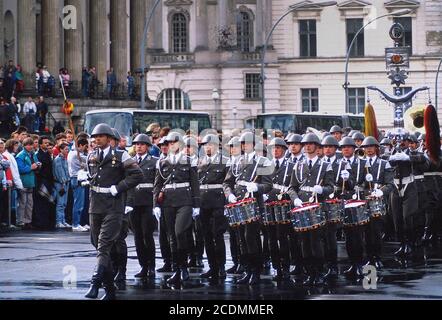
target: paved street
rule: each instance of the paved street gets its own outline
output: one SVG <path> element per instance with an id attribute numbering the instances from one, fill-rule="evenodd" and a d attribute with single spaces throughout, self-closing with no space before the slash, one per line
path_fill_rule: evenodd
<path id="1" fill-rule="evenodd" d="M 127 291 L 118 293 L 118 299 L 179 300 L 183 299 L 198 300 L 216 299 L 220 300 L 269 299 L 427 299 L 442 299 L 442 256 L 439 249 L 420 249 L 404 269 L 404 263 L 392 259 L 393 244 L 386 245 L 385 269 L 379 274 L 379 281 L 376 290 L 364 290 L 361 282 L 353 283 L 341 277 L 334 285 L 310 289 L 299 286 L 279 289 L 270 279 L 270 275 L 265 276 L 262 285 L 253 288 L 235 285 L 232 277 L 228 277 L 224 285 L 212 288 L 195 278 L 202 270 L 191 270 L 193 279 L 187 288 L 181 291 L 174 291 L 163 286 L 166 275 L 157 274 L 157 279 L 152 283 L 141 283 L 134 280 L 133 276 L 138 270 L 132 234 L 128 239 L 129 251 Z M 67 232 L 17 232 L 0 235 L 0 299 L 52 300 L 57 299 L 77 300 L 82 298 L 87 289 L 95 261 L 95 253 L 89 242 L 89 235 Z M 76 272 L 77 279 L 76 288 L 65 289 L 62 283 L 68 272 L 72 276 Z M 341 270 L 347 267 L 344 245 L 340 243 L 340 252 Z M 157 259 L 157 267 L 162 265 L 161 259 Z M 157 257 L 160 257 L 158 245 Z M 228 258 L 228 267 L 232 264 Z M 65 267 L 66 274 L 62 274 Z"/>

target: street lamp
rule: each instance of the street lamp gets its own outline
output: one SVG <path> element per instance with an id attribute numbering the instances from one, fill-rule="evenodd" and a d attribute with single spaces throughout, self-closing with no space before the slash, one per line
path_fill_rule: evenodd
<path id="1" fill-rule="evenodd" d="M 267 35 L 265 43 L 262 50 L 261 65 L 260 84 L 261 82 L 261 93 L 262 113 L 264 114 L 266 109 L 265 104 L 265 58 L 268 45 L 274 31 L 279 24 L 286 16 L 295 11 L 304 5 L 305 5 L 305 2 L 301 2 L 290 6 L 289 7 L 288 11 L 283 14 L 276 22 L 273 26 L 269 34 Z M 321 7 L 333 6 L 337 4 L 337 1 L 324 1 L 320 2 L 312 2 L 311 4 L 316 6 Z"/>
<path id="2" fill-rule="evenodd" d="M 145 24 L 143 35 L 140 48 L 141 66 L 140 70 L 143 71 L 146 69 L 146 56 L 145 58 L 146 50 L 146 46 L 148 34 L 148 30 L 152 19 L 156 9 L 159 4 L 160 4 L 161 0 L 157 0 L 154 5 Z M 146 104 L 145 100 L 146 94 L 146 82 L 145 75 L 147 74 L 143 72 L 140 77 L 141 79 L 141 109 L 146 109 Z"/>
<path id="3" fill-rule="evenodd" d="M 442 65 L 442 57 L 439 64 L 436 75 L 435 88 L 435 105 L 437 111 L 438 109 L 438 81 L 439 75 Z"/>
<path id="4" fill-rule="evenodd" d="M 216 118 L 216 129 L 220 129 L 221 115 L 220 109 L 218 105 L 219 99 L 220 101 L 220 96 L 219 92 L 217 88 L 214 88 L 212 91 L 212 98 L 214 102 Z"/>
<path id="5" fill-rule="evenodd" d="M 391 16 L 399 17 L 410 13 L 414 10 L 411 9 L 403 9 L 379 16 L 371 20 L 358 30 L 358 31 L 353 38 L 349 46 L 346 58 L 345 71 L 345 82 L 343 86 L 345 90 L 345 99 L 346 113 L 348 110 L 348 88 L 350 84 L 349 85 L 348 78 L 348 68 L 351 51 L 354 44 L 357 38 L 362 31 L 369 25 L 375 21 L 384 17 Z"/>

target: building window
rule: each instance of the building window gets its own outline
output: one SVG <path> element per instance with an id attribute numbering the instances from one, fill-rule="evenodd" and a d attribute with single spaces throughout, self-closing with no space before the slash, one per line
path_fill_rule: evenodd
<path id="1" fill-rule="evenodd" d="M 260 74 L 246 74 L 245 77 L 245 98 L 251 100 L 256 100 L 261 98 L 261 89 L 260 78 Z"/>
<path id="2" fill-rule="evenodd" d="M 305 112 L 315 112 L 319 111 L 319 100 L 318 89 L 301 89 L 302 95 L 302 111 Z"/>
<path id="3" fill-rule="evenodd" d="M 187 45 L 188 39 L 188 23 L 186 17 L 183 13 L 176 13 L 172 15 L 171 24 L 172 28 L 171 33 L 171 38 L 172 44 L 171 48 L 173 53 L 183 53 L 188 51 Z"/>
<path id="4" fill-rule="evenodd" d="M 400 42 L 400 46 L 408 46 L 412 49 L 412 21 L 411 17 L 398 17 L 393 19 L 395 23 L 400 23 L 404 28 L 404 36 L 401 43 Z M 410 52 L 411 54 L 411 49 Z"/>
<path id="5" fill-rule="evenodd" d="M 357 32 L 362 28 L 363 24 L 363 19 L 346 19 L 347 44 L 347 52 L 349 48 L 349 47 Z M 364 31 L 362 31 L 358 36 L 354 43 L 351 51 L 350 54 L 351 57 L 363 57 L 364 55 Z"/>
<path id="6" fill-rule="evenodd" d="M 162 91 L 158 98 L 157 103 L 157 109 L 162 110 L 191 110 L 191 103 L 189 99 L 188 95 L 179 89 L 167 89 Z"/>
<path id="7" fill-rule="evenodd" d="M 300 20 L 299 23 L 300 48 L 300 57 L 317 57 L 316 34 L 316 20 Z"/>
<path id="8" fill-rule="evenodd" d="M 245 12 L 240 12 L 237 18 L 237 45 L 239 50 L 243 52 L 249 52 L 252 45 L 253 24 L 249 13 Z"/>
<path id="9" fill-rule="evenodd" d="M 364 113 L 365 109 L 365 100 L 366 102 L 365 93 L 365 88 L 349 88 L 348 91 L 348 106 L 349 110 L 346 111 L 349 113 L 355 114 Z"/>

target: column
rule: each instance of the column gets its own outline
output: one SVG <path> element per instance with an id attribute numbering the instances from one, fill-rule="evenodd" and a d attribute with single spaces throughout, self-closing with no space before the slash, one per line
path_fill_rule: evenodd
<path id="1" fill-rule="evenodd" d="M 58 77 L 60 66 L 61 68 L 61 23 L 60 18 L 61 8 L 61 4 L 60 0 L 42 0 L 42 54 L 43 64 L 47 66 L 50 73 L 56 77 Z"/>
<path id="2" fill-rule="evenodd" d="M 77 17 L 77 29 L 70 29 L 64 31 L 65 36 L 64 49 L 64 66 L 68 69 L 71 76 L 71 81 L 75 81 L 80 82 L 82 74 L 82 67 L 84 67 L 83 50 L 83 31 L 81 15 L 82 11 L 82 6 L 85 0 L 65 0 L 65 5 L 73 5 L 76 9 Z"/>
<path id="3" fill-rule="evenodd" d="M 196 25 L 196 31 L 197 29 L 196 38 L 196 46 L 197 50 L 203 50 L 208 48 L 208 30 L 207 25 L 208 27 L 207 10 L 207 1 L 203 0 L 198 0 L 197 4 Z"/>
<path id="4" fill-rule="evenodd" d="M 145 22 L 147 15 L 147 4 L 146 0 L 130 0 L 130 45 L 131 56 L 131 70 L 134 71 L 140 67 L 140 49 L 144 30 Z"/>
<path id="5" fill-rule="evenodd" d="M 153 36 L 148 36 L 153 38 L 153 42 L 151 46 L 149 41 L 148 44 L 148 48 L 161 49 L 163 49 L 163 9 L 164 3 L 160 3 L 156 9 L 152 24 L 152 32 Z M 148 8 L 148 12 L 150 12 L 150 8 L 152 8 L 155 2 L 155 0 L 150 0 L 150 4 Z M 166 31 L 166 35 L 168 34 Z"/>
<path id="6" fill-rule="evenodd" d="M 255 41 L 254 45 L 259 47 L 264 45 L 266 35 L 265 22 L 265 0 L 261 0 L 263 1 L 257 1 L 256 18 L 256 28 L 257 32 Z"/>
<path id="7" fill-rule="evenodd" d="M 34 0 L 31 1 L 27 0 L 17 0 L 18 24 L 18 40 L 17 38 L 18 46 L 18 63 L 22 66 L 24 74 L 28 82 L 30 81 L 34 81 L 34 73 L 36 66 L 36 36 L 35 32 L 36 24 L 36 16 L 33 9 L 35 8 L 36 4 Z"/>
<path id="8" fill-rule="evenodd" d="M 127 18 L 128 20 L 126 1 L 118 0 L 111 0 L 110 5 L 111 10 L 110 15 L 110 38 L 111 36 L 110 55 L 111 67 L 113 67 L 119 84 L 125 83 L 128 69 L 127 36 Z"/>
<path id="9" fill-rule="evenodd" d="M 264 37 L 263 41 L 264 43 L 265 39 L 270 32 L 273 25 L 273 18 L 272 13 L 273 15 L 272 6 L 272 1 L 270 0 L 265 0 L 266 4 L 265 13 L 264 12 L 265 18 L 264 16 L 265 24 L 265 32 L 263 36 Z M 272 46 L 273 42 L 273 37 L 272 37 L 269 42 L 269 46 Z"/>
<path id="10" fill-rule="evenodd" d="M 108 21 L 107 10 L 107 0 L 93 0 L 89 2 L 90 4 L 89 11 L 90 17 L 90 27 L 89 48 L 90 66 L 96 67 L 97 71 L 98 80 L 105 84 L 106 78 L 106 72 L 108 67 L 107 58 L 108 39 L 107 34 Z"/>

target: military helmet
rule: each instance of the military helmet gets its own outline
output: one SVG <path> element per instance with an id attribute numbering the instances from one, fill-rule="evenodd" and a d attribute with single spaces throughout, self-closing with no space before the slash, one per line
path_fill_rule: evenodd
<path id="1" fill-rule="evenodd" d="M 198 148 L 198 144 L 196 139 L 194 137 L 186 136 L 184 139 L 184 143 L 187 147 L 191 147 Z"/>
<path id="2" fill-rule="evenodd" d="M 418 143 L 418 139 L 417 138 L 414 134 L 410 134 L 407 138 L 408 141 L 410 141 L 414 143 Z"/>
<path id="3" fill-rule="evenodd" d="M 330 134 L 336 133 L 338 132 L 343 133 L 343 132 L 342 128 L 338 125 L 333 125 L 335 126 L 332 126 L 329 132 L 332 133 Z"/>
<path id="4" fill-rule="evenodd" d="M 339 143 L 335 137 L 331 135 L 329 135 L 324 138 L 321 143 L 323 147 L 324 146 L 332 146 L 339 147 Z"/>
<path id="5" fill-rule="evenodd" d="M 232 137 L 227 144 L 227 145 L 231 147 L 234 146 L 239 146 L 240 144 L 240 138 L 236 136 L 234 137 Z"/>
<path id="6" fill-rule="evenodd" d="M 353 135 L 358 132 L 360 131 L 357 130 L 351 130 L 348 134 L 347 136 L 349 137 L 353 137 Z"/>
<path id="7" fill-rule="evenodd" d="M 147 145 L 152 145 L 152 143 L 150 137 L 145 134 L 138 134 L 134 140 L 133 139 L 133 144 L 139 143 L 143 143 Z"/>
<path id="8" fill-rule="evenodd" d="M 91 135 L 91 137 L 97 136 L 100 135 L 106 135 L 113 138 L 114 134 L 111 127 L 109 125 L 105 124 L 98 124 L 94 129 Z"/>
<path id="9" fill-rule="evenodd" d="M 288 142 L 290 138 L 293 134 L 294 133 L 289 133 L 285 136 L 284 141 L 287 142 Z"/>
<path id="10" fill-rule="evenodd" d="M 184 142 L 183 138 L 181 134 L 177 132 L 171 132 L 167 135 L 166 140 L 166 142 L 178 142 L 182 144 L 184 143 Z"/>
<path id="11" fill-rule="evenodd" d="M 384 138 L 380 143 L 380 145 L 388 145 L 392 146 L 393 145 L 391 140 L 388 138 Z"/>
<path id="12" fill-rule="evenodd" d="M 272 139 L 268 146 L 268 147 L 272 147 L 279 146 L 286 148 L 288 147 L 285 141 L 281 138 L 277 138 L 279 137 Z"/>
<path id="13" fill-rule="evenodd" d="M 319 147 L 321 144 L 321 143 L 318 136 L 316 134 L 312 133 L 307 133 L 303 138 L 301 142 L 303 144 L 310 143 L 314 143 L 318 145 Z"/>
<path id="14" fill-rule="evenodd" d="M 355 148 L 357 147 L 355 142 L 351 137 L 347 136 L 348 137 L 344 137 L 339 143 L 339 145 L 341 148 L 345 146 L 350 146 Z"/>
<path id="15" fill-rule="evenodd" d="M 254 143 L 255 141 L 255 137 L 253 133 L 251 132 L 244 132 L 239 139 L 239 142 L 242 143 Z"/>
<path id="16" fill-rule="evenodd" d="M 167 144 L 166 136 L 162 137 L 158 143 L 158 147 L 163 146 L 161 145 Z"/>
<path id="17" fill-rule="evenodd" d="M 202 145 L 209 144 L 214 144 L 219 145 L 220 141 L 219 136 L 214 134 L 209 134 L 205 136 L 204 137 L 201 142 Z"/>
<path id="18" fill-rule="evenodd" d="M 302 141 L 303 137 L 301 135 L 297 134 L 293 134 L 288 137 L 286 142 L 288 143 L 286 144 L 300 144 Z"/>
<path id="19" fill-rule="evenodd" d="M 361 132 L 355 132 L 354 134 L 350 136 L 353 140 L 362 140 L 362 142 L 365 138 L 365 135 Z"/>
<path id="20" fill-rule="evenodd" d="M 113 137 L 114 139 L 119 141 L 120 139 L 121 141 L 121 137 L 120 134 L 117 129 L 113 128 L 110 129 L 113 131 Z"/>
<path id="21" fill-rule="evenodd" d="M 378 146 L 378 147 L 380 146 L 378 141 L 373 137 L 371 136 L 367 136 L 369 137 L 366 137 L 361 145 L 361 147 Z"/>

